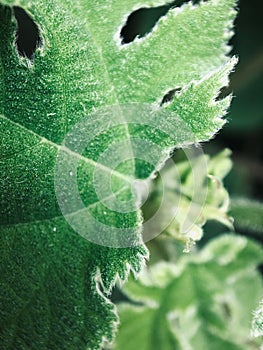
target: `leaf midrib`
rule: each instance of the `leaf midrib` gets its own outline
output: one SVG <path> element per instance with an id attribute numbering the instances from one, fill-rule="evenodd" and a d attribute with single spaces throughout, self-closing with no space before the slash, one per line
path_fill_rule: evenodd
<path id="1" fill-rule="evenodd" d="M 38 138 L 39 138 L 40 142 L 32 146 L 31 148 L 33 148 L 40 143 L 45 143 L 50 145 L 54 147 L 60 151 L 64 151 L 70 155 L 75 157 L 80 160 L 84 161 L 86 163 L 99 168 L 104 171 L 121 179 L 124 180 L 130 184 L 133 180 L 133 178 L 129 176 L 123 174 L 104 165 L 91 159 L 81 155 L 76 152 L 73 151 L 64 145 L 60 145 L 46 138 L 27 128 L 19 123 L 13 121 L 6 117 L 0 114 L 0 118 L 7 120 L 7 121 L 16 126 L 20 128 Z"/>
<path id="2" fill-rule="evenodd" d="M 65 215 L 60 215 L 48 218 L 19 223 L 15 223 L 9 224 L 0 225 L 0 228 L 5 228 L 3 229 L 14 227 L 28 226 L 40 224 L 47 222 L 55 221 L 56 220 L 67 217 L 71 217 L 94 207 L 98 204 L 102 203 L 107 200 L 111 198 L 113 198 L 117 195 L 121 193 L 129 188 L 128 186 L 124 186 L 116 192 L 93 203 L 78 210 L 74 212 L 69 213 Z"/>
<path id="3" fill-rule="evenodd" d="M 119 172 L 109 168 L 98 162 L 96 162 L 89 158 L 84 157 L 64 146 L 58 144 L 45 137 L 40 135 L 33 131 L 18 123 L 19 122 L 14 122 L 10 119 L 2 115 L 1 118 L 6 118 L 9 122 L 13 123 L 18 126 L 40 138 L 41 142 L 47 143 L 56 148 L 64 151 L 94 166 L 98 166 L 100 169 L 104 170 L 121 179 L 129 182 L 133 181 L 132 177 L 125 176 L 125 175 Z M 121 105 L 116 92 L 116 88 L 110 77 L 105 60 L 103 53 L 102 47 L 99 46 L 93 34 L 88 25 L 88 20 L 85 20 L 85 27 L 88 34 L 93 43 L 93 47 L 95 47 L 98 54 L 100 58 L 101 64 L 104 69 L 105 75 L 106 80 L 107 78 L 107 84 L 112 87 L 112 92 L 114 96 L 117 106 L 121 106 Z M 128 126 L 124 116 L 120 107 L 119 109 L 119 113 L 122 118 L 128 143 L 129 143 L 130 147 L 131 155 L 131 160 L 133 164 L 133 174 L 135 171 L 135 162 L 133 154 L 131 141 L 131 136 L 129 132 Z M 65 75 L 65 72 L 61 71 L 60 77 L 62 81 L 62 91 L 60 92 L 58 91 L 54 92 L 64 97 L 63 98 L 63 102 L 61 104 L 62 109 L 65 110 L 65 98 L 66 94 L 64 93 L 69 91 L 68 86 Z M 66 130 L 66 119 L 63 123 L 64 135 Z M 1 59 L 1 71 L 4 71 L 3 68 L 2 56 Z M 76 4 L 79 8 L 80 13 L 82 13 L 82 10 L 79 4 Z M 28 10 L 27 6 L 20 6 L 26 10 Z M 48 56 L 48 50 L 44 53 Z M 75 18 L 75 13 L 71 15 Z M 75 19 L 75 23 L 77 23 L 78 19 Z M 68 114 L 64 112 L 64 116 Z M 3 86 L 5 83 L 3 80 Z M 5 95 L 4 91 L 2 95 Z M 58 39 L 56 37 L 55 41 Z M 52 96 L 54 93 L 52 91 Z M 1 75 L 4 77 L 4 74 Z"/>

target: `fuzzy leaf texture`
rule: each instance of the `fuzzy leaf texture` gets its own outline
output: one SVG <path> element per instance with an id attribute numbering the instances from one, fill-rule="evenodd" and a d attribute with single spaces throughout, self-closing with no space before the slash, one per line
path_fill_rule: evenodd
<path id="1" fill-rule="evenodd" d="M 172 350 L 212 349 L 217 350 L 227 349 L 232 350 L 252 350 L 258 348 L 259 341 L 250 339 L 250 326 L 252 319 L 252 312 L 261 298 L 262 288 L 262 278 L 256 268 L 263 261 L 262 248 L 254 242 L 242 237 L 228 234 L 215 239 L 199 252 L 181 257 L 176 263 L 158 263 L 143 272 L 137 281 L 131 279 L 124 287 L 124 291 L 130 300 L 135 301 L 137 305 L 125 303 L 119 304 L 119 310 L 121 323 L 119 332 L 117 335 L 114 350 L 126 349 L 131 350 L 138 348 L 149 350 L 161 349 Z M 257 331 L 262 327 L 262 315 L 258 309 L 257 314 Z M 132 340 L 127 345 L 127 338 Z"/>
<path id="2" fill-rule="evenodd" d="M 235 0 L 211 0 L 194 7 L 190 2 L 181 8 L 171 10 L 146 37 L 121 47 L 119 36 L 121 26 L 132 11 L 143 6 L 156 6 L 166 1 L 115 1 L 21 0 L 0 0 L 0 7 L 0 122 L 1 186 L 0 190 L 1 236 L 0 349 L 99 349 L 104 340 L 110 341 L 116 329 L 117 316 L 114 306 L 105 296 L 111 289 L 117 278 L 125 280 L 131 269 L 135 274 L 140 270 L 148 253 L 141 239 L 141 219 L 139 209 L 124 214 L 108 207 L 112 199 L 102 203 L 96 192 L 92 177 L 95 169 L 99 168 L 100 187 L 111 172 L 113 193 L 122 201 L 130 200 L 135 203 L 138 199 L 129 186 L 131 179 L 147 179 L 164 161 L 173 148 L 211 138 L 224 124 L 223 116 L 230 103 L 230 98 L 214 102 L 236 61 L 228 62 L 226 41 L 231 37 L 232 23 L 235 16 Z M 63 216 L 57 200 L 54 176 L 58 158 L 66 169 L 77 162 L 78 189 L 86 208 L 78 213 L 70 194 L 71 188 L 65 187 L 64 177 L 74 175 L 70 170 L 58 183 L 70 204 L 67 213 L 77 225 L 90 213 L 105 225 L 113 228 L 112 244 L 103 245 L 103 232 L 99 232 L 102 245 L 94 244 L 77 233 Z M 125 162 L 115 169 L 111 164 L 99 162 L 100 154 L 113 143 L 124 142 L 126 147 L 122 147 L 130 157 L 136 146 L 136 137 L 158 144 L 163 153 L 148 167 L 135 160 Z M 39 27 L 42 45 L 36 51 L 32 59 L 19 57 L 15 43 L 16 23 L 12 9 L 14 5 L 23 8 Z M 63 141 L 75 124 L 87 119 L 86 130 L 95 135 L 80 155 L 76 150 L 76 144 Z M 128 112 L 135 115 L 151 116 L 153 123 L 177 130 L 170 138 L 157 128 L 141 125 L 129 125 L 125 118 Z M 127 227 L 132 228 L 128 247 L 114 248 L 118 239 L 113 230 L 124 231 Z M 174 97 L 173 101 L 160 107 L 164 94 L 176 87 L 182 88 L 182 92 Z M 97 135 L 96 122 L 104 125 L 106 120 L 107 129 Z M 97 234 L 95 226 L 87 224 L 90 234 Z M 103 118 L 90 117 L 97 112 Z M 107 107 L 116 106 L 114 114 Z M 144 109 L 138 108 L 138 104 L 144 104 Z M 112 155 L 118 159 L 117 152 Z"/>

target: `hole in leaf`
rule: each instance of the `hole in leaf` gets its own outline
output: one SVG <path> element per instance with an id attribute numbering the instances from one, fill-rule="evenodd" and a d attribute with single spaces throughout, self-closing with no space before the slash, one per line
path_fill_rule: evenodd
<path id="1" fill-rule="evenodd" d="M 130 14 L 127 20 L 120 33 L 121 39 L 122 44 L 127 44 L 133 41 L 137 37 L 141 38 L 151 32 L 154 27 L 161 17 L 165 16 L 170 9 L 173 8 L 182 6 L 185 3 L 189 2 L 189 0 L 176 0 L 167 5 L 157 7 L 147 8 L 142 8 L 135 11 Z M 192 3 L 196 4 L 200 2 L 200 0 L 193 0 Z"/>
<path id="2" fill-rule="evenodd" d="M 122 44 L 127 44 L 133 41 L 137 37 L 142 38 L 151 31 L 160 18 L 166 14 L 170 10 L 171 5 L 162 6 L 153 8 L 142 8 L 135 11 L 129 16 L 126 23 L 122 29 L 120 34 L 122 40 Z"/>
<path id="3" fill-rule="evenodd" d="M 217 102 L 218 102 L 225 98 L 233 92 L 233 89 L 231 87 L 231 83 L 230 81 L 230 85 L 222 88 L 219 93 L 215 100 Z"/>
<path id="4" fill-rule="evenodd" d="M 13 8 L 15 17 L 17 22 L 16 44 L 19 55 L 26 57 L 29 59 L 33 59 L 34 54 L 37 48 L 42 46 L 42 41 L 39 29 L 37 25 L 29 15 L 20 7 L 14 6 Z"/>
<path id="5" fill-rule="evenodd" d="M 176 93 L 178 93 L 183 89 L 179 88 L 175 88 L 177 89 L 173 89 L 169 91 L 168 92 L 163 98 L 161 103 L 161 107 L 164 104 L 172 101 Z"/>

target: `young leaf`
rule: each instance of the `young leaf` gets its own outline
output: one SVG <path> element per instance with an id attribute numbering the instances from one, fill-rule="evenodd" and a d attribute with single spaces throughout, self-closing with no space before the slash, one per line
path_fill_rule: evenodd
<path id="1" fill-rule="evenodd" d="M 252 311 L 261 297 L 262 289 L 262 278 L 256 268 L 263 260 L 262 250 L 259 245 L 242 237 L 231 235 L 226 235 L 212 241 L 200 252 L 182 257 L 177 264 L 161 263 L 152 266 L 149 270 L 142 273 L 137 281 L 131 279 L 124 287 L 125 294 L 138 305 L 123 303 L 118 306 L 120 317 L 120 327 L 113 350 L 125 349 L 130 350 L 138 348 L 148 350 L 163 349 L 167 350 L 206 349 L 212 348 L 218 350 L 224 349 L 245 350 L 256 348 L 257 342 L 250 340 L 250 326 L 252 315 Z M 133 340 L 128 342 L 127 338 Z"/>
<path id="2" fill-rule="evenodd" d="M 197 6 L 189 4 L 179 10 L 171 10 L 146 38 L 121 47 L 118 37 L 122 23 L 137 6 L 137 1 L 98 1 L 94 2 L 61 0 L 36 1 L 20 0 L 0 0 L 0 51 L 1 59 L 0 82 L 1 188 L 1 296 L 0 329 L 1 348 L 32 349 L 69 348 L 97 350 L 104 339 L 111 340 L 117 318 L 113 305 L 104 297 L 118 278 L 125 280 L 131 270 L 136 273 L 140 270 L 148 253 L 142 242 L 141 233 L 141 214 L 136 205 L 139 198 L 130 186 L 134 179 L 146 179 L 164 162 L 172 148 L 210 138 L 223 124 L 222 118 L 230 100 L 214 101 L 236 61 L 227 62 L 226 54 L 228 50 L 225 43 L 231 34 L 235 0 L 208 1 Z M 38 28 L 41 44 L 29 58 L 21 57 L 15 44 L 16 26 L 12 5 L 22 7 Z M 138 139 L 147 140 L 158 145 L 160 152 L 154 158 L 150 167 L 142 167 L 132 154 L 148 153 L 137 149 Z M 182 93 L 169 105 L 157 106 L 165 93 L 176 86 L 183 87 Z M 129 213 L 116 210 L 114 199 L 119 200 L 118 210 L 127 202 L 131 203 Z M 116 145 L 120 145 L 107 157 L 100 157 Z M 161 2 L 145 0 L 144 5 L 153 6 Z M 78 204 L 76 193 L 80 196 L 83 207 Z M 108 195 L 109 174 L 112 193 Z M 116 165 L 122 154 L 125 161 Z M 100 181 L 92 181 L 95 174 Z M 92 138 L 85 144 L 87 135 Z M 135 124 L 130 125 L 133 116 Z"/>
<path id="3" fill-rule="evenodd" d="M 185 251 L 188 251 L 194 243 L 202 238 L 203 232 L 202 228 L 208 220 L 216 220 L 224 224 L 231 229 L 232 228 L 232 219 L 227 213 L 229 209 L 229 195 L 223 185 L 223 180 L 232 167 L 232 163 L 230 157 L 231 153 L 230 149 L 226 149 L 215 156 L 211 157 L 202 153 L 195 158 L 187 154 L 187 160 L 177 162 L 176 166 L 169 164 L 163 171 L 162 179 L 158 178 L 153 189 L 152 197 L 144 207 L 144 212 L 146 217 L 152 215 L 152 211 L 156 210 L 162 200 L 163 186 L 167 187 L 167 196 L 166 203 L 160 211 L 160 219 L 153 224 L 164 227 L 170 210 L 175 212 L 173 219 L 164 229 L 163 234 L 172 237 L 176 240 L 186 243 Z"/>

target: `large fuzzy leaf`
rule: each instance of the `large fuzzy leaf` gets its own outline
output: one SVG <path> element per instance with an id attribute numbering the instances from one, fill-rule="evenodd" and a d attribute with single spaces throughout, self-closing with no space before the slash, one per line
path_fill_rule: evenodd
<path id="1" fill-rule="evenodd" d="M 197 6 L 189 4 L 179 10 L 173 9 L 159 23 L 151 34 L 126 46 L 120 46 L 119 37 L 120 28 L 131 11 L 142 6 L 153 6 L 163 2 L 146 1 L 142 3 L 135 1 L 70 1 L 66 0 L 30 1 L 24 0 L 2 1 L 0 7 L 0 53 L 1 57 L 0 84 L 1 192 L 1 290 L 0 335 L 1 349 L 97 349 L 104 339 L 111 340 L 117 319 L 114 307 L 105 297 L 118 277 L 125 280 L 131 270 L 138 273 L 148 253 L 141 239 L 141 215 L 136 206 L 139 194 L 130 189 L 132 181 L 149 177 L 164 161 L 173 147 L 208 139 L 221 128 L 229 99 L 214 102 L 235 62 L 227 62 L 226 40 L 230 37 L 235 0 L 208 1 Z M 15 43 L 16 24 L 12 9 L 13 5 L 21 7 L 34 20 L 39 29 L 41 46 L 30 60 L 19 56 Z M 153 158 L 151 167 L 132 159 L 116 166 L 113 161 L 122 157 L 126 160 L 141 152 L 137 147 L 139 138 L 158 145 L 160 152 Z M 165 93 L 174 87 L 183 87 L 182 91 L 170 104 L 158 107 Z M 110 207 L 115 196 L 122 202 L 131 200 L 130 213 L 118 211 Z M 71 177 L 77 180 L 77 185 L 84 207 L 80 210 L 71 186 Z M 88 220 L 91 215 L 111 231 L 109 236 Z M 110 157 L 99 158 L 113 144 L 123 143 Z M 110 173 L 113 192 L 109 197 L 104 187 Z M 80 153 L 79 148 L 85 140 L 87 131 L 92 138 Z M 77 138 L 72 138 L 71 127 L 81 125 Z M 98 183 L 93 182 L 94 170 L 98 171 Z M 105 196 L 101 198 L 96 191 L 102 190 Z M 74 225 L 85 232 L 79 235 Z M 62 201 L 66 205 L 65 212 L 61 208 Z M 130 125 L 133 116 L 136 124 Z M 76 167 L 75 174 L 70 167 Z"/>
<path id="2" fill-rule="evenodd" d="M 262 288 L 262 278 L 256 268 L 263 260 L 262 250 L 259 245 L 242 237 L 229 235 L 225 235 L 211 242 L 201 251 L 195 254 L 182 257 L 176 264 L 168 263 L 160 263 L 152 266 L 149 270 L 142 273 L 138 281 L 131 280 L 125 285 L 124 290 L 127 296 L 137 304 L 120 304 L 119 308 L 121 324 L 114 348 L 116 350 L 123 349 L 132 350 L 140 347 L 145 350 L 170 349 L 187 350 L 212 348 L 217 350 L 226 349 L 241 350 L 256 349 L 258 342 L 250 340 L 250 326 L 252 319 L 252 312 L 261 298 Z M 257 328 L 262 328 L 262 318 L 258 310 Z M 127 339 L 132 339 L 128 344 Z"/>

